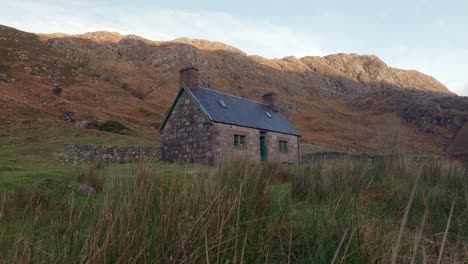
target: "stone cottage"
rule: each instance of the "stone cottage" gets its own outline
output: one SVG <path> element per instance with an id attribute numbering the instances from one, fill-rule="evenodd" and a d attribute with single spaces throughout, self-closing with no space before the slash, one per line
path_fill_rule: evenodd
<path id="1" fill-rule="evenodd" d="M 266 161 L 290 163 L 300 163 L 300 152 L 299 148 L 300 134 L 278 111 L 275 94 L 269 92 L 263 96 L 263 103 L 261 103 L 199 86 L 198 75 L 198 70 L 192 66 L 180 70 L 180 87 L 164 119 L 160 129 L 162 136 L 161 156 L 163 160 L 174 162 L 180 161 L 191 162 L 197 162 L 207 164 L 218 164 L 235 158 L 244 158 L 254 161 Z"/>
<path id="2" fill-rule="evenodd" d="M 458 130 L 449 143 L 445 149 L 445 151 L 449 158 L 453 159 L 464 160 L 468 160 L 468 120 L 466 121 L 465 121 L 462 127 Z"/>

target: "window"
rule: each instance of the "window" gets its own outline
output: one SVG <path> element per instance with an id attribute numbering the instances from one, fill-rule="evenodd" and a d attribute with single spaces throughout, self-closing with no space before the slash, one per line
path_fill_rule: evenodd
<path id="1" fill-rule="evenodd" d="M 289 152 L 288 151 L 288 145 L 287 143 L 289 142 L 282 140 L 280 140 L 279 143 L 279 148 L 280 152 L 285 153 Z"/>
<path id="2" fill-rule="evenodd" d="M 238 134 L 234 135 L 234 146 L 237 148 L 244 148 L 245 146 L 245 136 L 243 135 L 236 135 Z"/>
<path id="3" fill-rule="evenodd" d="M 223 108 L 227 108 L 227 106 L 224 101 L 220 100 L 218 102 Z"/>

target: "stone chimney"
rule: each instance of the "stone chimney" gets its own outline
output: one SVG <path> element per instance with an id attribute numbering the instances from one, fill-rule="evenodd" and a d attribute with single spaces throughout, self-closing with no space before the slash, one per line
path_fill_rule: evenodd
<path id="1" fill-rule="evenodd" d="M 192 66 L 187 67 L 183 68 L 179 71 L 180 75 L 180 79 L 179 82 L 181 86 L 183 84 L 192 91 L 194 91 L 198 89 L 198 69 Z"/>
<path id="2" fill-rule="evenodd" d="M 269 106 L 273 111 L 278 112 L 278 108 L 276 100 L 276 94 L 273 92 L 269 92 L 263 95 L 263 103 Z"/>

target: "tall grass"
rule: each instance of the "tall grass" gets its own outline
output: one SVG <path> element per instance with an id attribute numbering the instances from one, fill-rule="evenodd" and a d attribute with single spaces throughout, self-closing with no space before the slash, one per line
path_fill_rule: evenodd
<path id="1" fill-rule="evenodd" d="M 0 194 L 0 262 L 9 263 L 210 263 L 339 263 L 391 262 L 393 252 L 396 262 L 412 262 L 437 261 L 439 257 L 445 263 L 462 263 L 468 260 L 468 225 L 465 218 L 468 213 L 468 175 L 466 167 L 454 162 L 415 163 L 386 161 L 374 162 L 329 161 L 299 166 L 285 166 L 277 164 L 256 165 L 245 161 L 237 161 L 214 168 L 194 166 L 188 170 L 185 166 L 155 167 L 150 164 L 142 164 L 135 174 L 98 179 L 102 189 L 96 197 L 80 197 L 69 191 L 60 195 L 34 186 L 20 188 L 14 193 Z M 94 182 L 97 167 L 93 166 L 81 179 Z"/>

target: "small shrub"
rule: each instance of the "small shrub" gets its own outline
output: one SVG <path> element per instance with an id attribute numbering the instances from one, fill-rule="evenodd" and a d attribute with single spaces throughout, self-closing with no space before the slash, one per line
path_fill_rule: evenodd
<path id="1" fill-rule="evenodd" d="M 62 94 L 63 88 L 61 86 L 57 85 L 52 89 L 53 94 L 57 96 L 60 96 L 61 92 Z"/>
<path id="2" fill-rule="evenodd" d="M 121 88 L 126 90 L 127 88 L 128 90 L 128 86 L 129 87 L 127 83 L 123 83 L 121 86 Z"/>
<path id="3" fill-rule="evenodd" d="M 121 133 L 128 129 L 126 126 L 119 122 L 114 120 L 108 120 L 99 125 L 99 130 L 105 131 L 113 133 Z"/>
<path id="4" fill-rule="evenodd" d="M 6 65 L 0 65 L 0 72 L 7 72 L 11 70 L 11 67 Z"/>

